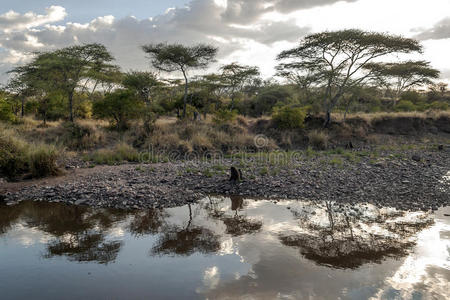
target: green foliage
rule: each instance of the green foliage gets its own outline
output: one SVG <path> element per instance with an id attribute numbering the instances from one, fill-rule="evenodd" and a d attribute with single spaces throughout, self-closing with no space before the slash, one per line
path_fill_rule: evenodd
<path id="1" fill-rule="evenodd" d="M 397 103 L 397 104 L 394 108 L 396 111 L 401 112 L 408 112 L 417 110 L 417 108 L 415 104 L 410 101 L 406 100 L 402 100 Z"/>
<path id="2" fill-rule="evenodd" d="M 298 47 L 281 52 L 277 59 L 285 61 L 276 68 L 286 77 L 302 77 L 301 82 L 307 82 L 306 87 L 323 87 L 328 92 L 322 97 L 323 105 L 328 117 L 345 93 L 343 92 L 350 89 L 357 85 L 362 85 L 366 83 L 369 74 L 375 71 L 371 68 L 366 67 L 376 58 L 393 54 L 421 52 L 422 48 L 418 41 L 388 34 L 352 29 L 331 32 L 327 31 L 306 36 L 300 43 Z M 312 81 L 304 80 L 312 77 Z"/>
<path id="3" fill-rule="evenodd" d="M 112 93 L 108 94 L 102 99 L 93 103 L 93 112 L 95 117 L 109 119 L 114 127 L 115 126 L 118 130 L 122 130 L 128 128 L 130 120 L 136 119 L 140 117 L 144 108 L 144 104 L 138 100 L 136 96 L 133 92 L 126 90 L 117 90 Z"/>
<path id="4" fill-rule="evenodd" d="M 400 99 L 409 101 L 415 104 L 421 102 L 422 102 L 426 99 L 421 94 L 416 91 L 412 90 L 411 90 L 403 92 L 400 96 Z"/>
<path id="5" fill-rule="evenodd" d="M 10 103 L 8 103 L 7 99 L 3 98 L 0 97 L 0 120 L 3 121 L 10 122 L 14 122 L 16 118 L 16 117 L 13 112 L 12 107 Z"/>
<path id="6" fill-rule="evenodd" d="M 235 120 L 237 116 L 237 110 L 233 110 L 231 111 L 228 109 L 218 109 L 214 114 L 213 118 L 213 122 L 217 124 L 225 124 L 231 122 Z"/>
<path id="7" fill-rule="evenodd" d="M 209 45 L 201 44 L 191 46 L 187 46 L 180 44 L 174 44 L 161 43 L 157 44 L 144 45 L 142 48 L 144 52 L 150 55 L 151 63 L 157 69 L 166 72 L 180 71 L 182 73 L 185 80 L 185 85 L 183 101 L 183 117 L 186 117 L 186 111 L 188 91 L 188 79 L 187 72 L 191 69 L 197 69 L 206 68 L 209 63 L 213 62 L 218 50 L 217 48 Z"/>
<path id="8" fill-rule="evenodd" d="M 297 107 L 283 106 L 283 107 L 275 109 L 272 118 L 274 122 L 279 128 L 284 129 L 301 129 L 304 127 L 304 123 L 306 115 L 306 113 L 304 109 Z"/>
<path id="9" fill-rule="evenodd" d="M 444 102 L 437 101 L 433 101 L 429 106 L 429 109 L 436 110 L 442 110 L 444 111 L 449 109 L 449 104 Z"/>
<path id="10" fill-rule="evenodd" d="M 77 94 L 76 96 L 77 100 L 74 107 L 75 111 L 74 112 L 77 118 L 86 119 L 87 119 L 91 118 L 93 114 L 93 110 L 92 106 L 93 106 L 91 99 L 89 99 L 88 95 L 84 94 Z"/>
<path id="11" fill-rule="evenodd" d="M 70 122 L 73 121 L 73 98 L 75 94 L 75 90 L 80 86 L 80 82 L 86 78 L 95 79 L 102 82 L 108 81 L 106 74 L 114 71 L 118 68 L 108 63 L 113 60 L 112 56 L 102 44 L 89 44 L 72 46 L 60 49 L 50 52 L 37 53 L 33 60 L 24 66 L 18 67 L 9 72 L 16 75 L 16 81 L 20 83 L 21 90 L 32 91 L 36 95 L 40 95 L 45 101 L 49 93 L 59 91 L 67 97 Z"/>
<path id="12" fill-rule="evenodd" d="M 271 85 L 261 89 L 257 96 L 251 100 L 243 101 L 238 106 L 240 112 L 255 117 L 257 117 L 268 114 L 271 114 L 275 106 L 282 106 L 295 103 L 294 98 L 294 94 L 292 90 L 289 86 L 275 85 Z"/>
<path id="13" fill-rule="evenodd" d="M 150 102 L 149 98 L 153 88 L 162 84 L 157 80 L 155 73 L 150 72 L 146 72 L 132 71 L 125 74 L 123 79 L 122 84 L 127 89 L 135 91 L 137 95 L 141 100 L 145 102 Z"/>

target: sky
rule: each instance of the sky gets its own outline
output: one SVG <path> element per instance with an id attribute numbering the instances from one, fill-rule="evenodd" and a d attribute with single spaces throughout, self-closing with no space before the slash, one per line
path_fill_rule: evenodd
<path id="1" fill-rule="evenodd" d="M 108 47 L 124 71 L 135 70 L 151 70 L 150 63 L 139 46 L 156 42 L 175 42 L 187 44 L 206 43 L 219 47 L 218 60 L 214 67 L 234 61 L 245 64 L 259 66 L 265 78 L 274 76 L 275 57 L 282 51 L 296 46 L 301 38 L 309 34 L 327 30 L 336 30 L 353 28 L 397 34 L 421 40 L 425 50 L 422 57 L 398 56 L 397 60 L 416 59 L 425 59 L 441 72 L 442 81 L 450 81 L 450 0 L 282 0 L 64 0 L 1 0 L 0 17 L 0 84 L 6 83 L 8 76 L 6 72 L 15 66 L 28 62 L 32 52 L 51 50 L 71 45 L 98 42 Z"/>

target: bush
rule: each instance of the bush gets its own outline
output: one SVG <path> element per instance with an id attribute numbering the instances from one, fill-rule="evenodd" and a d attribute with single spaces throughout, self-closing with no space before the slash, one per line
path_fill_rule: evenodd
<path id="1" fill-rule="evenodd" d="M 91 149 L 101 142 L 103 138 L 101 134 L 93 127 L 76 123 L 66 122 L 63 126 L 64 132 L 62 136 L 62 139 L 65 146 L 72 150 L 82 150 Z"/>
<path id="2" fill-rule="evenodd" d="M 218 109 L 214 114 L 213 118 L 213 122 L 217 124 L 225 124 L 231 122 L 235 120 L 237 116 L 237 110 L 233 110 L 231 111 L 228 109 Z"/>
<path id="3" fill-rule="evenodd" d="M 296 108 L 287 106 L 282 107 L 275 110 L 272 116 L 273 121 L 279 128 L 284 129 L 300 129 L 304 127 L 304 123 L 306 115 L 306 111 L 301 108 L 297 107 Z"/>
<path id="4" fill-rule="evenodd" d="M 61 172 L 58 168 L 56 163 L 59 156 L 58 150 L 53 146 L 44 145 L 40 145 L 31 151 L 28 156 L 29 164 L 30 169 L 32 177 L 41 177 L 58 175 Z"/>
<path id="5" fill-rule="evenodd" d="M 447 110 L 449 109 L 449 105 L 447 103 L 438 101 L 435 101 L 430 104 L 429 109 L 436 110 Z"/>
<path id="6" fill-rule="evenodd" d="M 314 130 L 308 133 L 308 140 L 310 145 L 314 148 L 318 150 L 324 150 L 328 147 L 329 137 L 327 133 L 323 131 L 315 130 Z"/>
<path id="7" fill-rule="evenodd" d="M 11 105 L 4 100 L 2 99 L 0 99 L 0 120 L 3 121 L 10 122 L 14 122 L 16 118 L 12 110 Z"/>
<path id="8" fill-rule="evenodd" d="M 394 109 L 399 112 L 407 112 L 414 111 L 416 110 L 416 106 L 410 101 L 406 100 L 402 100 L 398 102 Z"/>
<path id="9" fill-rule="evenodd" d="M 125 90 L 118 90 L 107 95 L 102 99 L 93 103 L 93 112 L 96 117 L 101 118 L 106 118 L 110 120 L 111 124 L 119 130 L 123 130 L 128 128 L 130 120 L 135 119 L 141 116 L 142 112 L 145 108 L 143 103 L 137 99 L 135 94 L 133 92 Z"/>
<path id="10" fill-rule="evenodd" d="M 26 172 L 28 169 L 27 159 L 28 145 L 22 141 L 18 139 L 13 137 L 11 133 L 4 131 L 0 136 L 0 173 L 8 177 L 9 178 L 13 178 L 22 173 Z"/>
<path id="11" fill-rule="evenodd" d="M 32 177 L 42 177 L 50 175 L 57 175 L 59 172 L 56 162 L 60 155 L 58 149 L 55 147 L 42 144 L 37 146 L 28 144 L 21 140 L 14 137 L 12 132 L 6 131 L 0 135 L 0 173 L 11 179 L 23 174 L 30 173 Z"/>
<path id="12" fill-rule="evenodd" d="M 124 162 L 139 162 L 139 154 L 135 148 L 123 143 L 116 145 L 114 149 L 102 149 L 95 152 L 86 159 L 92 161 L 97 164 L 106 164 L 111 165 Z"/>

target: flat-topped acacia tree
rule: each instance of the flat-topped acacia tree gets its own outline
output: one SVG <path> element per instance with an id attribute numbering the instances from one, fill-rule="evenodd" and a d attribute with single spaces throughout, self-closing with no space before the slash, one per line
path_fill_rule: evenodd
<path id="1" fill-rule="evenodd" d="M 183 101 L 183 118 L 186 118 L 186 110 L 188 91 L 188 72 L 189 70 L 206 68 L 214 60 L 218 50 L 217 48 L 209 45 L 199 44 L 192 46 L 187 46 L 180 44 L 175 44 L 160 43 L 156 44 L 151 44 L 142 46 L 143 51 L 148 54 L 153 66 L 158 70 L 170 73 L 176 71 L 180 71 L 183 75 L 185 81 L 185 85 Z"/>
<path id="2" fill-rule="evenodd" d="M 403 92 L 415 87 L 424 86 L 422 85 L 432 84 L 432 79 L 438 79 L 440 75 L 440 71 L 430 66 L 430 63 L 425 61 L 405 61 L 407 62 L 391 63 L 371 63 L 365 66 L 365 69 L 370 70 L 376 76 L 378 84 L 385 87 L 393 92 L 394 104 L 395 105 Z"/>
<path id="3" fill-rule="evenodd" d="M 235 62 L 225 65 L 221 67 L 222 74 L 221 75 L 224 82 L 227 85 L 230 92 L 231 101 L 230 110 L 234 109 L 235 102 L 235 98 L 237 93 L 241 92 L 245 85 L 249 83 L 253 79 L 259 76 L 260 72 L 258 67 L 252 66 L 241 65 Z"/>
<path id="4" fill-rule="evenodd" d="M 34 78 L 34 81 L 43 83 L 52 90 L 58 90 L 62 92 L 67 96 L 69 104 L 69 120 L 73 123 L 73 98 L 76 89 L 80 87 L 81 81 L 87 78 L 95 76 L 104 72 L 112 67 L 109 63 L 114 59 L 104 45 L 93 43 L 95 44 L 89 44 L 72 46 L 60 49 L 50 52 L 37 53 L 32 61 L 24 66 L 18 67 L 9 72 L 14 73 L 21 78 Z"/>
<path id="5" fill-rule="evenodd" d="M 324 32 L 310 35 L 301 40 L 300 46 L 281 52 L 276 59 L 286 61 L 277 67 L 279 71 L 288 76 L 290 71 L 316 79 L 313 85 L 323 91 L 323 106 L 326 114 L 325 127 L 330 123 L 332 111 L 345 92 L 355 86 L 362 85 L 375 77 L 372 69 L 366 69 L 365 66 L 374 61 L 391 54 L 403 54 L 416 52 L 421 53 L 423 48 L 416 40 L 388 34 L 351 29 L 331 32 Z"/>

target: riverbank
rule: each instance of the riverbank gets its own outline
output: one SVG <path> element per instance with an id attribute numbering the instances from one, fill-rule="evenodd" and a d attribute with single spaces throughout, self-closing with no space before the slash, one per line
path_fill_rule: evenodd
<path id="1" fill-rule="evenodd" d="M 431 148 L 373 151 L 346 151 L 342 150 L 323 152 L 306 151 L 296 152 L 279 152 L 260 154 L 241 154 L 219 160 L 203 160 L 149 164 L 130 164 L 69 170 L 64 176 L 16 183 L 2 183 L 2 199 L 11 205 L 26 200 L 57 202 L 65 202 L 70 204 L 131 209 L 159 207 L 173 207 L 196 201 L 207 195 L 239 195 L 247 197 L 271 199 L 289 199 L 330 200 L 345 203 L 367 202 L 380 206 L 389 206 L 404 210 L 434 210 L 441 206 L 450 205 L 450 179 L 448 178 L 450 169 L 450 148 L 446 147 L 442 150 Z M 234 183 L 229 181 L 229 168 L 234 165 L 243 171 L 243 181 Z"/>

